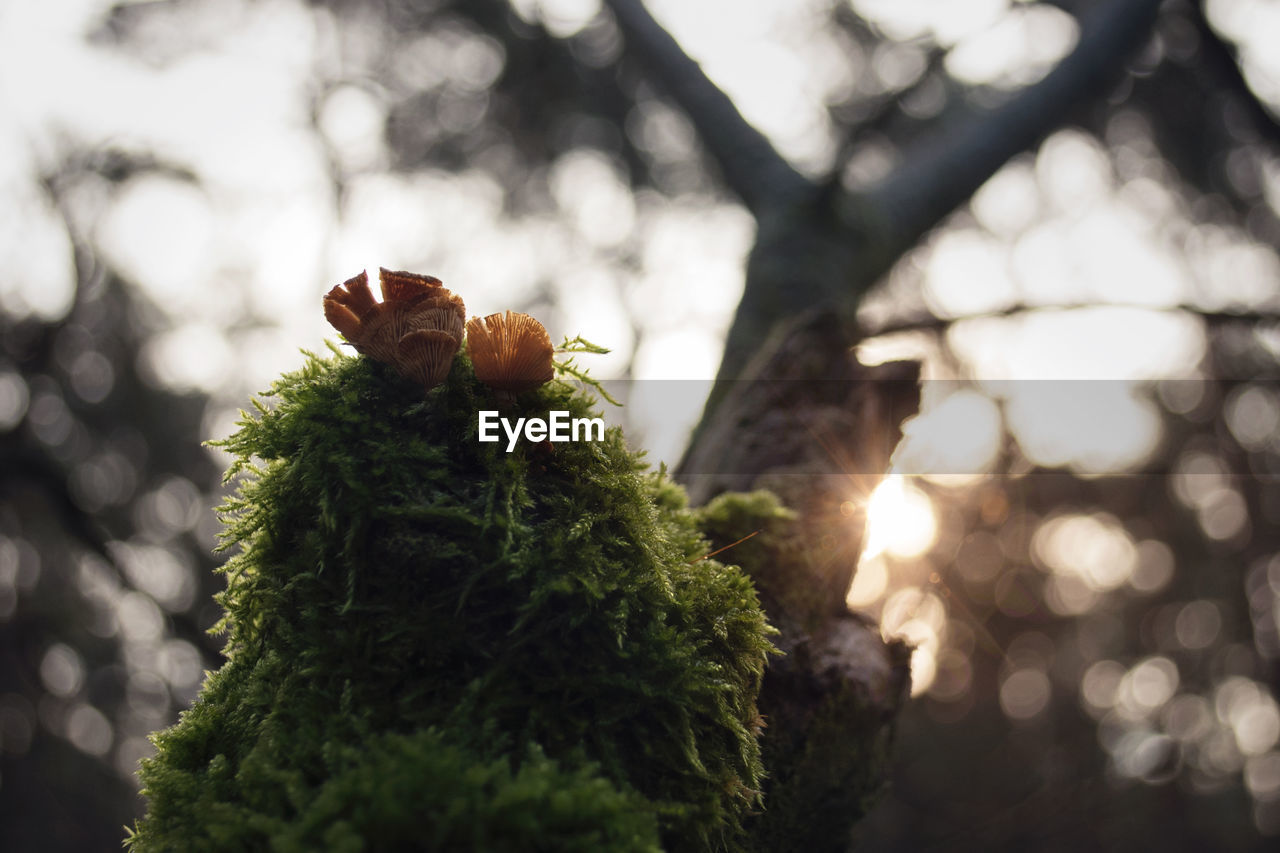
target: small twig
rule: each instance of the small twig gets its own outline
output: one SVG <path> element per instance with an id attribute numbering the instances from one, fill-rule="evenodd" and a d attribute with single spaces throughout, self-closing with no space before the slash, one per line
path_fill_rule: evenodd
<path id="1" fill-rule="evenodd" d="M 690 565 L 710 558 L 736 546 L 752 538 L 761 532 L 763 529 L 758 529 L 734 542 L 701 556 L 689 561 Z"/>
<path id="2" fill-rule="evenodd" d="M 839 180 L 850 162 L 869 138 L 884 133 L 894 120 L 902 114 L 902 106 L 905 100 L 918 93 L 923 87 L 942 73 L 945 61 L 950 51 L 936 44 L 928 49 L 925 67 L 916 79 L 903 88 L 877 96 L 865 114 L 857 124 L 847 129 L 844 139 L 840 142 L 832 177 Z"/>
<path id="3" fill-rule="evenodd" d="M 766 138 L 743 117 L 726 94 L 709 79 L 701 68 L 651 15 L 640 0 L 604 0 L 624 36 L 626 48 L 685 113 L 693 125 L 701 141 L 719 168 L 729 189 L 739 196 L 754 214 L 782 201 L 802 197 L 814 190 L 811 182 L 797 172 L 773 147 Z"/>

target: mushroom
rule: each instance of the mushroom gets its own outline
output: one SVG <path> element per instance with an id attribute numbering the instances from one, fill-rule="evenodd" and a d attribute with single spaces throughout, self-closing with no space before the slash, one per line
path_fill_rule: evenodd
<path id="1" fill-rule="evenodd" d="M 397 347 L 401 372 L 421 383 L 428 389 L 441 383 L 448 375 L 455 355 L 459 348 L 459 341 L 447 332 L 435 329 L 420 329 L 409 333 L 399 339 Z"/>
<path id="2" fill-rule="evenodd" d="M 367 275 L 363 272 L 332 289 L 323 299 L 326 319 L 361 353 L 395 368 L 401 375 L 422 383 L 427 390 L 441 383 L 448 374 L 452 359 L 462 342 L 465 307 L 462 299 L 442 286 L 440 280 L 430 276 L 380 269 L 379 280 L 383 301 L 377 303 L 370 290 Z"/>
<path id="3" fill-rule="evenodd" d="M 367 274 L 363 271 L 330 290 L 323 300 L 325 317 L 345 338 L 359 349 L 359 345 L 354 342 L 361 337 L 361 318 L 366 314 L 376 310 L 378 306 L 369 289 Z"/>
<path id="4" fill-rule="evenodd" d="M 482 318 L 472 318 L 466 325 L 468 350 L 477 378 L 497 390 L 511 395 L 538 387 L 554 377 L 553 347 L 545 327 L 529 314 L 507 311 Z"/>

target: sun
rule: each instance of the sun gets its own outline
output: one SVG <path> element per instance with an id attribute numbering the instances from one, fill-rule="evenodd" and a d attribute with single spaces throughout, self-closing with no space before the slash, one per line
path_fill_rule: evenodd
<path id="1" fill-rule="evenodd" d="M 937 523 L 931 500 L 923 491 L 908 482 L 900 475 L 890 475 L 877 485 L 866 502 L 866 545 L 863 559 L 885 554 L 900 558 L 916 557 L 926 552 L 935 541 L 937 533 Z"/>

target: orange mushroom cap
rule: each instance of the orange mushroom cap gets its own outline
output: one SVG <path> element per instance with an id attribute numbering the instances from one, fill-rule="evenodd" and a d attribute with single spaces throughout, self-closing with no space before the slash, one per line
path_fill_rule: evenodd
<path id="1" fill-rule="evenodd" d="M 554 350 L 545 327 L 529 314 L 507 311 L 482 318 L 472 318 L 466 325 L 468 349 L 477 378 L 498 390 L 513 393 L 531 390 L 549 381 L 554 375 L 553 354 Z"/>
<path id="2" fill-rule="evenodd" d="M 380 267 L 379 282 L 384 301 L 411 304 L 424 297 L 443 291 L 447 294 L 440 280 L 436 277 L 400 271 L 393 271 Z"/>

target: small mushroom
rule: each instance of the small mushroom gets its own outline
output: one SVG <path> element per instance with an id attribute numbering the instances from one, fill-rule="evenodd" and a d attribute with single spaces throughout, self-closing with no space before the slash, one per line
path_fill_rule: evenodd
<path id="1" fill-rule="evenodd" d="M 545 327 L 529 314 L 507 311 L 482 318 L 472 318 L 466 325 L 468 349 L 477 378 L 499 391 L 513 394 L 533 389 L 552 379 L 554 375 L 553 347 Z"/>
<path id="2" fill-rule="evenodd" d="M 362 354 L 392 366 L 403 376 L 422 382 L 428 391 L 447 377 L 452 358 L 462 343 L 465 307 L 462 299 L 448 290 L 434 277 L 380 269 L 379 278 L 383 301 L 377 303 L 370 290 L 367 275 L 363 272 L 332 289 L 323 299 L 326 319 Z M 437 333 L 426 338 L 412 337 L 421 332 Z M 446 338 L 452 345 L 451 349 L 445 344 Z"/>

